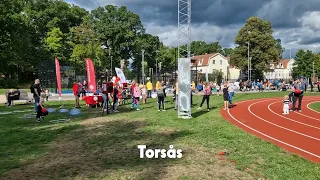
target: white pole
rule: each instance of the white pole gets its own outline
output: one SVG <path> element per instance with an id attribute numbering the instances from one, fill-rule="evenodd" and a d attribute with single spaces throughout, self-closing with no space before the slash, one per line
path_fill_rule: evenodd
<path id="1" fill-rule="evenodd" d="M 249 74 L 250 68 L 250 42 L 247 42 L 248 46 L 248 56 L 247 54 L 248 58 L 248 82 L 250 79 L 250 72 Z"/>
<path id="2" fill-rule="evenodd" d="M 144 54 L 145 50 L 143 48 L 142 50 L 142 80 L 143 86 L 145 84 L 144 81 Z"/>
<path id="3" fill-rule="evenodd" d="M 290 61 L 292 57 L 291 54 L 291 47 L 290 49 Z"/>
<path id="4" fill-rule="evenodd" d="M 313 62 L 313 75 L 312 84 L 315 78 L 315 73 L 314 66 L 315 62 Z"/>

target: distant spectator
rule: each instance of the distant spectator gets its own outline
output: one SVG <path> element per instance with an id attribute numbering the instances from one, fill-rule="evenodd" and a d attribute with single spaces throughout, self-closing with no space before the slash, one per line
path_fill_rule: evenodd
<path id="1" fill-rule="evenodd" d="M 75 99 L 75 108 L 79 108 L 80 107 L 79 100 L 80 95 L 79 90 L 79 84 L 76 83 L 78 82 L 74 82 L 73 88 L 73 92 Z"/>
<path id="2" fill-rule="evenodd" d="M 8 103 L 7 101 L 7 106 L 10 107 L 12 102 L 12 100 L 19 100 L 20 96 L 20 92 L 17 88 L 16 90 L 10 89 L 7 97 Z"/>

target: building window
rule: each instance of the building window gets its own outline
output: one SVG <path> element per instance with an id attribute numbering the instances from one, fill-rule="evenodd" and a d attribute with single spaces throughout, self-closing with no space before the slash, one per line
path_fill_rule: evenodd
<path id="1" fill-rule="evenodd" d="M 220 60 L 220 65 L 222 65 L 222 60 Z"/>
<path id="2" fill-rule="evenodd" d="M 202 65 L 203 59 L 200 59 L 198 65 Z"/>
<path id="3" fill-rule="evenodd" d="M 212 60 L 213 64 L 215 64 L 215 60 Z"/>

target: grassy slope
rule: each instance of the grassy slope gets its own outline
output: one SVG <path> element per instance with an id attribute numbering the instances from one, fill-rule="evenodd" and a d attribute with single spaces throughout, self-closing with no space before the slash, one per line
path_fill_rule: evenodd
<path id="1" fill-rule="evenodd" d="M 18 113 L 0 116 L 0 178 L 2 173 L 7 178 L 18 177 L 22 179 L 27 176 L 41 179 L 49 177 L 58 179 L 63 178 L 100 178 L 104 177 L 113 178 L 136 177 L 147 179 L 161 178 L 188 179 L 192 178 L 209 179 L 248 179 L 262 175 L 268 179 L 320 179 L 320 166 L 286 152 L 274 145 L 253 136 L 232 125 L 223 119 L 219 113 L 219 108 L 223 105 L 222 96 L 210 98 L 213 109 L 209 112 L 195 110 L 198 106 L 194 106 L 193 120 L 178 120 L 172 104 L 167 104 L 168 112 L 159 112 L 155 110 L 156 103 L 154 102 L 143 105 L 141 111 L 128 111 L 128 105 L 120 107 L 121 114 L 107 116 L 103 118 L 89 119 L 100 115 L 99 111 L 95 109 L 83 110 L 84 115 L 73 119 L 70 123 L 52 124 L 47 120 L 63 117 L 61 114 L 55 113 L 49 115 L 44 123 L 38 124 L 33 120 L 19 119 L 25 113 Z M 184 157 L 178 160 L 160 159 L 140 159 L 137 144 L 144 144 L 152 148 L 167 148 L 171 143 L 176 148 L 184 149 Z M 283 96 L 283 93 L 263 93 L 259 94 L 236 94 L 234 101 L 267 97 Z M 218 160 L 217 153 L 223 150 L 231 151 L 228 160 L 236 160 L 240 165 Z M 18 106 L 13 109 L 33 109 L 29 106 Z M 49 102 L 50 107 L 58 107 L 57 102 Z M 0 112 L 12 110 L 0 106 Z M 72 107 L 73 102 L 64 102 L 68 107 Z M 200 98 L 195 96 L 194 103 L 199 103 Z M 249 171 L 244 170 L 247 166 Z"/>

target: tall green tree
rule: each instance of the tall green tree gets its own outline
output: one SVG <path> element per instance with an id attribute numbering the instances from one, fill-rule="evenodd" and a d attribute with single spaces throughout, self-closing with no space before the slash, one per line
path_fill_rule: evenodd
<path id="1" fill-rule="evenodd" d="M 46 49 L 50 52 L 56 57 L 60 55 L 61 51 L 63 48 L 63 44 L 64 35 L 60 29 L 61 28 L 52 28 L 47 34 L 47 36 L 44 41 L 45 41 L 45 45 Z"/>
<path id="2" fill-rule="evenodd" d="M 233 52 L 233 48 L 224 48 L 222 54 L 225 56 L 231 56 Z"/>
<path id="3" fill-rule="evenodd" d="M 263 72 L 269 69 L 269 64 L 271 63 L 278 62 L 279 58 L 279 52 L 276 46 L 276 41 L 272 35 L 273 32 L 270 21 L 265 21 L 259 18 L 255 17 L 250 17 L 245 24 L 240 30 L 234 41 L 236 45 L 236 47 L 233 52 L 231 56 L 231 63 L 234 64 L 244 72 L 247 72 L 248 62 L 247 57 L 248 59 L 248 47 L 247 42 L 251 43 L 250 44 L 250 55 L 252 58 L 251 62 L 252 66 L 252 77 L 255 79 L 259 79 L 263 78 Z"/>
<path id="4" fill-rule="evenodd" d="M 278 52 L 279 56 L 279 59 L 282 59 L 282 55 L 284 51 L 285 53 L 285 49 L 286 48 L 282 47 L 282 44 L 281 39 L 277 39 L 275 40 L 276 42 L 276 48 Z"/>
<path id="5" fill-rule="evenodd" d="M 145 31 L 138 15 L 132 12 L 127 10 L 125 6 L 119 7 L 111 5 L 108 5 L 104 7 L 99 7 L 91 12 L 88 18 L 88 22 L 91 25 L 98 36 L 98 38 L 104 45 L 110 46 L 114 59 L 114 64 L 119 64 L 121 59 L 125 59 L 127 60 L 133 57 L 134 42 L 135 42 L 137 37 L 142 35 Z"/>
<path id="6" fill-rule="evenodd" d="M 301 76 L 304 76 L 308 78 L 312 77 L 313 69 L 313 63 L 314 61 L 317 66 L 319 63 L 319 60 L 317 56 L 318 55 L 313 54 L 312 51 L 308 50 L 304 50 L 300 49 L 296 54 L 294 66 L 292 74 L 294 78 Z M 318 69 L 320 69 L 315 66 L 317 71 Z"/>
<path id="7" fill-rule="evenodd" d="M 203 41 L 192 41 L 190 45 L 191 50 L 191 54 L 195 55 L 199 55 L 215 53 L 222 53 L 223 51 L 221 45 L 220 46 L 219 42 L 213 42 L 209 43 L 209 44 Z"/>
<path id="8" fill-rule="evenodd" d="M 149 68 L 154 68 L 156 64 L 157 52 L 161 45 L 158 37 L 154 36 L 150 34 L 142 34 L 144 35 L 137 36 L 133 44 L 132 55 L 133 60 L 132 67 L 131 67 L 137 76 L 137 79 L 140 79 L 142 63 L 141 61 L 142 59 L 142 50 L 144 50 L 144 60 L 147 64 Z M 145 74 L 147 74 L 148 68 L 145 67 Z"/>

